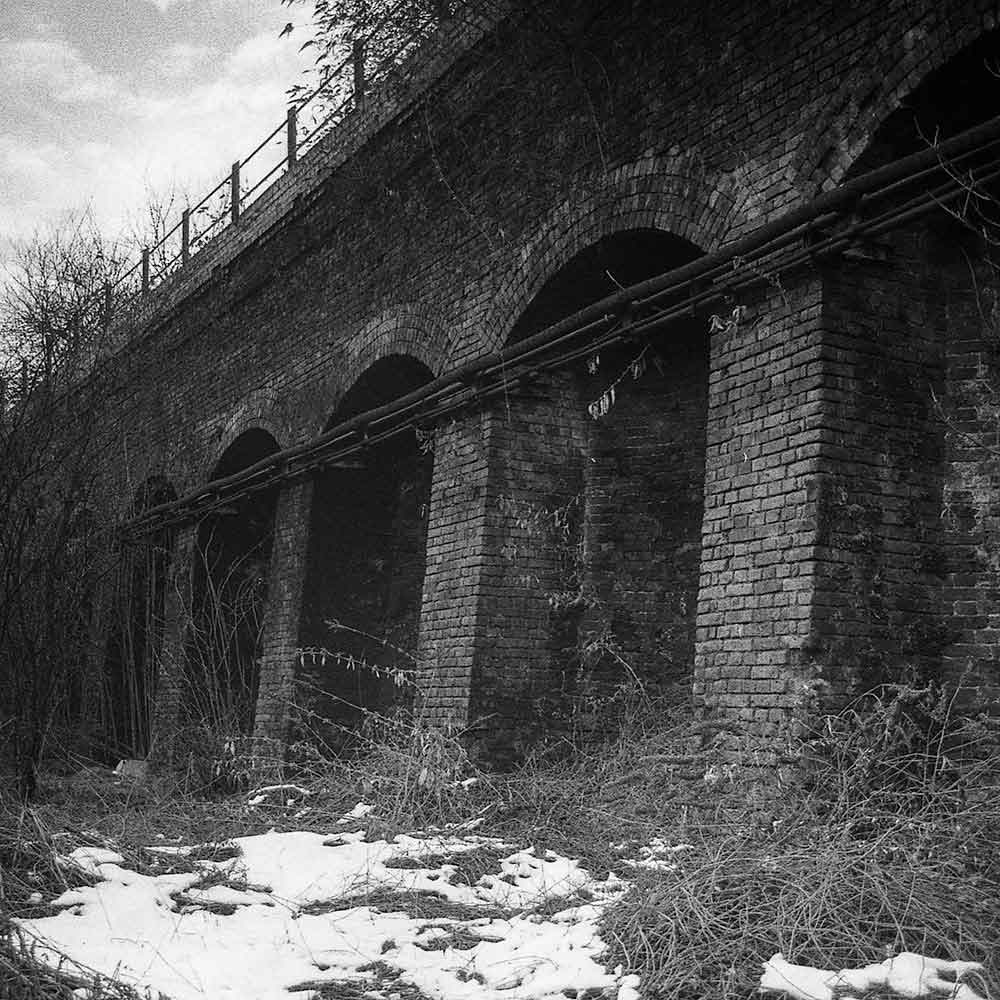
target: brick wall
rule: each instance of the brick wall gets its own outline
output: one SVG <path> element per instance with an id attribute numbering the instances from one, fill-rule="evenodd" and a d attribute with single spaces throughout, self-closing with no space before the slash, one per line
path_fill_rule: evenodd
<path id="1" fill-rule="evenodd" d="M 616 381 L 615 400 L 606 416 L 589 420 L 585 472 L 585 511 L 586 589 L 593 602 L 584 619 L 581 640 L 585 647 L 606 635 L 613 643 L 592 667 L 604 675 L 604 687 L 625 684 L 635 676 L 654 693 L 660 685 L 691 679 L 698 586 L 701 563 L 708 378 L 708 335 L 702 320 L 679 324 L 645 344 L 602 352 L 597 370 L 582 380 L 580 395 L 587 406 L 600 399 Z"/>
<path id="2" fill-rule="evenodd" d="M 492 410 L 488 450 L 490 470 L 487 492 L 487 522 L 478 627 L 479 644 L 473 677 L 473 720 L 480 738 L 492 752 L 515 750 L 518 736 L 537 735 L 542 720 L 558 708 L 576 667 L 579 576 L 580 514 L 585 456 L 584 415 L 570 374 L 541 378 L 506 395 Z"/>
<path id="3" fill-rule="evenodd" d="M 937 234 L 931 259 L 939 277 L 936 301 L 947 327 L 945 370 L 947 391 L 936 412 L 943 435 L 946 461 L 938 526 L 942 549 L 933 551 L 935 572 L 942 577 L 937 613 L 941 616 L 945 640 L 951 640 L 942 651 L 942 673 L 951 680 L 961 678 L 981 707 L 1000 693 L 1000 452 L 1000 398 L 997 394 L 998 358 L 998 283 L 996 271 L 977 239 L 953 227 L 945 234 Z"/>
<path id="4" fill-rule="evenodd" d="M 288 734 L 293 705 L 297 697 L 294 682 L 298 657 L 296 653 L 307 554 L 308 517 L 313 497 L 313 483 L 304 481 L 281 490 L 274 514 L 273 539 L 270 550 L 266 617 L 262 640 L 256 652 L 259 662 L 259 694 L 254 721 L 254 734 L 261 738 L 285 739 Z"/>
<path id="5" fill-rule="evenodd" d="M 821 284 L 816 276 L 803 272 L 790 284 L 738 304 L 740 311 L 727 317 L 712 336 L 708 404 L 705 498 L 700 587 L 698 596 L 695 695 L 707 708 L 741 719 L 765 734 L 779 732 L 804 697 L 801 651 L 809 638 L 815 567 L 814 552 L 816 530 L 815 487 L 823 438 Z"/>
<path id="6" fill-rule="evenodd" d="M 497 349 L 547 281 L 580 251 L 615 233 L 654 227 L 708 251 L 748 232 L 844 177 L 901 99 L 922 79 L 995 23 L 993 2 L 793 6 L 729 1 L 707 4 L 554 4 L 562 39 L 519 16 L 498 24 L 449 27 L 431 70 L 414 71 L 412 102 L 402 81 L 307 158 L 295 176 L 143 307 L 136 335 L 113 360 L 108 405 L 109 491 L 124 496 L 148 476 L 162 474 L 181 493 L 205 483 L 224 449 L 245 429 L 263 428 L 283 447 L 313 438 L 364 370 L 393 353 L 413 357 L 435 375 Z M 777 727 L 814 677 L 811 643 L 835 625 L 837 572 L 859 587 L 869 574 L 846 520 L 820 525 L 840 487 L 865 511 L 889 502 L 898 517 L 927 521 L 927 510 L 905 507 L 925 486 L 905 465 L 924 448 L 892 425 L 893 472 L 875 487 L 873 459 L 853 469 L 835 456 L 841 427 L 860 422 L 880 391 L 839 368 L 838 349 L 859 352 L 882 306 L 860 291 L 868 277 L 847 267 L 839 277 L 809 273 L 783 276 L 783 287 L 741 302 L 747 314 L 712 335 L 705 403 L 697 401 L 695 368 L 670 387 L 648 371 L 633 413 L 621 406 L 593 435 L 593 448 L 620 467 L 614 484 L 583 463 L 592 539 L 605 533 L 610 546 L 594 565 L 601 589 L 611 577 L 634 582 L 606 596 L 637 659 L 661 657 L 681 670 L 696 613 L 695 686 L 702 701 L 765 728 Z M 576 418 L 544 409 L 528 392 L 511 415 L 472 410 L 436 427 L 419 645 L 427 718 L 463 725 L 481 711 L 472 688 L 522 669 L 491 652 L 489 624 L 511 600 L 496 502 L 511 486 L 519 454 L 539 481 L 523 485 L 529 495 L 545 496 L 552 471 L 530 427 L 547 426 L 551 448 L 569 454 Z M 947 351 L 953 382 L 973 393 L 974 315 L 964 307 L 970 326 Z M 953 606 L 980 623 L 987 575 L 965 576 L 955 563 Z M 298 643 L 297 626 L 281 625 L 282 647 L 274 646 L 261 689 L 279 690 Z M 706 440 L 701 579 L 693 609 L 697 467 L 702 432 Z M 646 512 L 648 531 L 599 499 L 620 487 Z M 976 531 L 992 532 L 989 508 L 975 501 L 981 516 L 955 545 L 976 559 Z M 963 495 L 957 456 L 943 488 L 959 513 Z M 682 441 L 664 423 L 642 437 L 663 410 L 673 413 Z M 860 638 L 874 627 L 873 603 L 855 623 Z M 910 587 L 900 554 L 890 589 Z M 878 455 L 871 431 L 856 431 L 858 446 Z M 932 601 L 929 576 L 911 596 L 918 603 Z M 667 515 L 677 497 L 687 498 L 676 526 Z M 832 393 L 839 377 L 851 382 L 846 401 Z M 656 482 L 656 466 L 677 470 L 674 480 Z M 287 551 L 307 545 L 299 526 Z M 653 273 L 677 262 L 655 258 Z"/>
<path id="7" fill-rule="evenodd" d="M 475 715 L 472 707 L 474 666 L 477 662 L 481 635 L 477 626 L 483 602 L 487 564 L 485 554 L 488 514 L 487 491 L 488 466 L 486 444 L 492 419 L 488 410 L 464 415 L 437 427 L 433 440 L 434 464 L 430 498 L 418 658 L 420 667 L 421 715 L 430 724 L 463 730 Z"/>
<path id="8" fill-rule="evenodd" d="M 152 752 L 167 759 L 171 756 L 174 738 L 180 723 L 181 705 L 183 695 L 187 638 L 192 604 L 192 588 L 197 530 L 195 525 L 184 525 L 174 533 L 173 557 L 169 566 L 164 608 L 164 632 L 158 667 L 156 702 L 152 720 Z"/>
<path id="9" fill-rule="evenodd" d="M 835 694 L 865 691 L 883 679 L 900 679 L 911 670 L 917 682 L 936 675 L 946 631 L 937 606 L 943 568 L 940 532 L 943 439 L 934 404 L 943 391 L 944 312 L 939 297 L 939 279 L 927 255 L 927 233 L 913 229 L 895 234 L 866 259 L 841 261 L 827 272 L 824 293 L 823 399 L 825 404 L 823 462 L 817 481 L 817 569 L 813 655 Z"/>

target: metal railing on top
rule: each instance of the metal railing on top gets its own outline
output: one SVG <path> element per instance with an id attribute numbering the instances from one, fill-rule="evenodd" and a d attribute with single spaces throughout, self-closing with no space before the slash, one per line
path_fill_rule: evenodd
<path id="1" fill-rule="evenodd" d="M 451 16 L 454 0 L 435 0 L 426 11 L 414 9 L 413 0 L 396 0 L 363 37 L 353 40 L 350 54 L 326 74 L 322 83 L 289 107 L 285 118 L 245 157 L 234 162 L 228 174 L 198 202 L 182 211 L 180 219 L 155 243 L 142 249 L 139 259 L 113 281 L 107 282 L 97 299 L 105 325 L 111 320 L 116 293 L 125 292 L 128 297 L 145 294 L 185 264 L 202 246 L 228 224 L 237 225 L 245 211 L 280 173 L 294 171 L 300 159 L 321 137 L 355 111 L 363 110 L 372 85 L 387 77 L 441 23 Z M 386 37 L 397 42 L 375 62 L 368 57 L 374 43 Z M 408 30 L 399 38 L 400 19 L 409 19 Z"/>

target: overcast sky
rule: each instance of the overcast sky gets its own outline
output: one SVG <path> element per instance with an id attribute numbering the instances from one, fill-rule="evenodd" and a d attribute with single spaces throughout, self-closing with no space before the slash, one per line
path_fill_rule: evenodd
<path id="1" fill-rule="evenodd" d="M 0 0 L 0 252 L 6 240 L 28 235 L 67 210 L 91 205 L 100 226 L 111 235 L 129 227 L 140 213 L 147 188 L 162 194 L 175 184 L 200 197 L 285 116 L 286 88 L 300 79 L 309 54 L 298 55 L 299 44 L 306 39 L 311 5 L 281 6 L 279 0 Z M 277 38 L 284 24 L 291 20 L 298 26 L 290 38 Z"/>

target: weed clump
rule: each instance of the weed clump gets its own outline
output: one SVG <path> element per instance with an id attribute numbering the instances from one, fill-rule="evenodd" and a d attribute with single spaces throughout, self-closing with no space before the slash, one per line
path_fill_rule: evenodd
<path id="1" fill-rule="evenodd" d="M 763 963 L 778 950 L 793 962 L 834 970 L 876 962 L 905 951 L 984 964 L 984 983 L 975 991 L 986 997 L 1000 973 L 1000 720 L 958 712 L 953 696 L 937 687 L 885 686 L 779 746 L 756 740 L 732 723 L 697 718 L 686 705 L 641 702 L 605 742 L 552 739 L 507 773 L 488 773 L 458 735 L 434 731 L 398 716 L 368 728 L 349 754 L 332 755 L 315 744 L 301 744 L 279 780 L 295 780 L 296 796 L 281 794 L 255 807 L 253 794 L 144 793 L 145 813 L 137 813 L 128 794 L 120 793 L 119 812 L 87 824 L 94 796 L 75 801 L 68 790 L 27 812 L 15 806 L 0 846 L 4 911 L 12 916 L 44 916 L 54 896 L 89 876 L 58 861 L 77 846 L 104 846 L 121 854 L 129 867 L 155 875 L 233 858 L 238 851 L 231 839 L 273 827 L 335 833 L 365 829 L 368 839 L 475 832 L 493 838 L 463 851 L 428 843 L 428 853 L 389 859 L 387 867 L 450 867 L 449 881 L 474 885 L 517 847 L 574 857 L 598 879 L 611 873 L 627 881 L 615 902 L 600 905 L 606 965 L 640 975 L 642 996 L 715 1000 L 755 992 Z M 303 913 L 322 913 L 362 906 L 430 921 L 543 916 L 591 901 L 582 892 L 554 898 L 530 910 L 462 906 L 437 893 L 380 888 L 310 904 Z M 6 917 L 0 929 L 0 986 L 14 998 L 67 996 L 83 972 L 49 982 L 19 926 Z M 178 837 L 207 845 L 190 853 L 149 851 L 155 829 L 166 843 Z M 223 914 L 232 903 L 179 900 Z M 452 934 L 428 946 L 462 948 L 470 944 Z M 369 989 L 399 992 L 374 970 Z M 302 985 L 340 997 L 332 983 Z M 372 811 L 352 809 L 361 798 Z M 92 995 L 132 998 L 127 992 Z"/>
<path id="2" fill-rule="evenodd" d="M 645 995 L 706 1000 L 748 994 L 758 985 L 762 962 L 777 950 L 796 963 L 831 969 L 867 964 L 906 951 L 942 958 L 983 962 L 987 978 L 997 981 L 1000 928 L 1000 740 L 996 719 L 964 717 L 952 711 L 952 697 L 935 686 L 919 690 L 899 685 L 867 696 L 837 715 L 824 718 L 795 748 L 803 762 L 798 786 L 768 805 L 766 826 L 748 814 L 744 824 L 701 832 L 694 849 L 679 855 L 671 869 L 640 873 L 631 891 L 605 914 L 604 933 L 611 946 L 610 958 L 641 974 Z"/>

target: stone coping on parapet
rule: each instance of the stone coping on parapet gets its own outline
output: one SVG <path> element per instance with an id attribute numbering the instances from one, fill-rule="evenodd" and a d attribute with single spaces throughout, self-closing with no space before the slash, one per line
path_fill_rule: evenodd
<path id="1" fill-rule="evenodd" d="M 436 29 L 395 70 L 376 82 L 366 96 L 363 108 L 350 113 L 298 159 L 293 170 L 286 170 L 244 209 L 238 222 L 227 226 L 196 252 L 190 260 L 149 292 L 128 302 L 113 319 L 109 339 L 111 348 L 102 354 L 105 359 L 141 340 L 150 325 L 210 281 L 285 218 L 299 200 L 313 191 L 378 133 L 412 105 L 464 55 L 476 46 L 509 12 L 506 0 L 479 12 L 464 6 Z"/>

